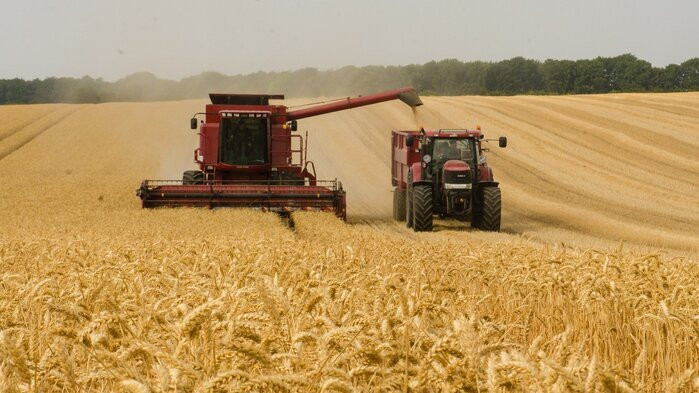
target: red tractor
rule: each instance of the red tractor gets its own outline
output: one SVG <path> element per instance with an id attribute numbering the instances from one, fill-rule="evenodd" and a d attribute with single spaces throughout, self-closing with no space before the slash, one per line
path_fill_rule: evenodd
<path id="1" fill-rule="evenodd" d="M 406 222 L 408 227 L 418 231 L 431 231 L 433 227 L 433 217 L 436 213 L 441 217 L 451 217 L 464 221 L 469 220 L 472 227 L 487 231 L 499 231 L 501 220 L 501 194 L 484 154 L 488 149 L 481 145 L 485 140 L 478 126 L 476 130 L 455 129 L 430 131 L 422 129 L 418 131 L 392 131 L 392 183 L 394 187 L 393 210 L 394 219 Z M 498 141 L 501 148 L 507 147 L 507 137 L 500 137 Z"/>
<path id="2" fill-rule="evenodd" d="M 185 171 L 182 180 L 144 180 L 137 192 L 144 208 L 164 206 L 202 206 L 211 208 L 220 206 L 249 207 L 286 214 L 292 211 L 305 210 L 334 212 L 339 218 L 346 219 L 346 195 L 341 183 L 336 180 L 327 181 L 317 180 L 314 163 L 308 160 L 302 137 L 292 132 L 297 130 L 297 120 L 332 112 L 398 99 L 413 107 L 423 104 L 412 88 L 403 88 L 395 90 L 353 98 L 347 98 L 291 111 L 286 106 L 270 104 L 270 99 L 283 99 L 284 95 L 240 94 L 210 94 L 211 104 L 206 105 L 205 112 L 196 114 L 191 120 L 191 128 L 199 131 L 199 146 L 194 152 L 194 160 L 199 166 L 199 170 Z M 200 125 L 196 115 L 204 115 Z"/>

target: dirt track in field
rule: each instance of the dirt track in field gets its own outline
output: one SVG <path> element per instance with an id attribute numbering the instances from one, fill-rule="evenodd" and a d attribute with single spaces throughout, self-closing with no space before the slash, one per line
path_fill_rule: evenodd
<path id="1" fill-rule="evenodd" d="M 463 238 L 508 241 L 523 237 L 534 241 L 560 243 L 583 248 L 615 246 L 621 239 L 633 246 L 667 249 L 695 256 L 699 237 L 699 93 L 545 97 L 423 97 L 425 104 L 415 113 L 399 101 L 301 120 L 298 128 L 310 133 L 309 156 L 317 164 L 319 179 L 340 178 L 348 192 L 350 222 L 410 236 L 457 239 Z M 2 226 L 20 225 L 23 212 L 42 210 L 50 213 L 40 220 L 78 220 L 93 215 L 107 220 L 112 212 L 139 214 L 140 205 L 134 191 L 142 178 L 180 178 L 182 170 L 194 168 L 191 157 L 198 138 L 187 126 L 191 114 L 202 110 L 205 100 L 159 103 L 114 103 L 95 105 L 0 106 L 0 166 L 2 214 L 9 218 Z M 488 138 L 507 134 L 510 146 L 500 150 L 494 142 L 489 159 L 503 191 L 503 234 L 483 234 L 444 220 L 437 223 L 436 234 L 413 234 L 390 220 L 391 204 L 390 163 L 390 129 L 472 127 L 480 125 Z"/>

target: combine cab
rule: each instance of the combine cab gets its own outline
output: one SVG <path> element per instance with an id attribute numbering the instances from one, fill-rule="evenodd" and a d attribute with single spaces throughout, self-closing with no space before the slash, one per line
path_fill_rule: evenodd
<path id="1" fill-rule="evenodd" d="M 191 128 L 199 131 L 199 146 L 194 152 L 194 159 L 200 169 L 184 172 L 182 180 L 144 180 L 137 192 L 144 208 L 167 206 L 195 206 L 212 208 L 225 206 L 258 208 L 267 211 L 286 213 L 299 210 L 332 212 L 342 219 L 346 219 L 346 192 L 338 180 L 317 180 L 314 162 L 308 161 L 303 138 L 293 132 L 297 130 L 297 120 L 332 112 L 398 99 L 413 107 L 423 104 L 412 88 L 403 88 L 391 91 L 353 98 L 346 98 L 315 106 L 289 111 L 286 106 L 269 104 L 272 99 L 284 99 L 282 95 L 210 94 L 211 102 L 203 113 L 197 113 L 191 120 Z M 198 115 L 205 118 L 199 124 Z"/>

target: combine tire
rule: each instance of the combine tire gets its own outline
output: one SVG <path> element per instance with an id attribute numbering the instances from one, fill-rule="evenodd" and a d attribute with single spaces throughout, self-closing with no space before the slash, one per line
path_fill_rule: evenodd
<path id="1" fill-rule="evenodd" d="M 203 184 L 203 172 L 199 171 L 191 170 L 193 171 L 185 171 L 183 174 L 183 183 L 184 185 L 188 185 Z"/>
<path id="2" fill-rule="evenodd" d="M 416 231 L 432 231 L 433 227 L 433 211 L 432 188 L 427 185 L 418 185 L 413 187 L 413 201 L 414 205 L 413 210 L 413 229 Z"/>
<path id="3" fill-rule="evenodd" d="M 414 219 L 413 218 L 413 186 L 407 186 L 405 194 L 405 199 L 406 215 L 405 213 L 406 221 L 406 225 L 408 228 L 412 228 Z"/>
<path id="4" fill-rule="evenodd" d="M 479 191 L 474 208 L 474 212 L 471 226 L 484 231 L 492 231 L 496 232 L 500 231 L 501 219 L 501 190 L 497 187 L 482 187 Z"/>
<path id="5" fill-rule="evenodd" d="M 398 221 L 405 221 L 406 217 L 406 191 L 397 188 L 394 190 L 393 201 L 393 218 Z"/>

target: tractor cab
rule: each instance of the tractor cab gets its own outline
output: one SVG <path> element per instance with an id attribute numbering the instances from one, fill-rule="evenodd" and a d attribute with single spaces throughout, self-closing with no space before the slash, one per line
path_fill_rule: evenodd
<path id="1" fill-rule="evenodd" d="M 443 171 L 446 164 L 450 161 L 456 161 L 464 163 L 469 168 L 476 163 L 476 146 L 474 137 L 428 137 L 420 148 L 420 152 L 422 159 L 426 164 L 425 168 L 427 169 L 426 174 L 429 179 L 435 176 L 439 176 Z M 455 163 L 452 163 L 446 167 L 453 167 Z"/>
<path id="2" fill-rule="evenodd" d="M 440 131 L 424 134 L 420 148 L 420 154 L 423 164 L 424 180 L 433 183 L 433 201 L 443 201 L 444 214 L 464 216 L 469 212 L 470 204 L 470 192 L 473 188 L 474 174 L 477 169 L 477 143 L 476 136 L 464 130 L 453 130 L 445 132 Z"/>

